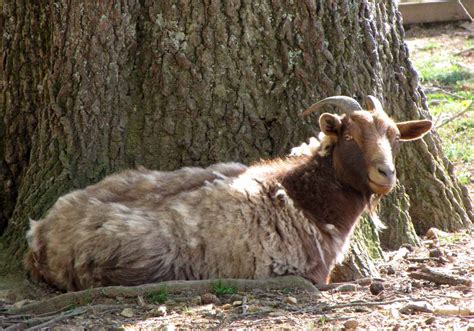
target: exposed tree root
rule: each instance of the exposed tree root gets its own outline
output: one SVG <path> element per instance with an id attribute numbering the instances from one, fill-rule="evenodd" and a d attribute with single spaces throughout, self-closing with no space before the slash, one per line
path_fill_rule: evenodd
<path id="1" fill-rule="evenodd" d="M 122 286 L 115 286 L 95 288 L 76 292 L 71 292 L 63 294 L 38 302 L 30 304 L 17 308 L 8 309 L 7 314 L 11 315 L 26 314 L 43 314 L 67 309 L 71 307 L 75 307 L 84 306 L 95 302 L 101 298 L 115 298 L 119 297 L 128 298 L 132 298 L 165 290 L 169 294 L 188 292 L 199 294 L 212 292 L 212 286 L 217 280 L 198 280 L 194 281 L 168 281 L 164 282 L 130 287 Z M 271 290 L 288 288 L 304 290 L 317 295 L 318 289 L 308 281 L 300 277 L 294 276 L 286 276 L 284 277 L 257 280 L 237 279 L 226 279 L 221 281 L 227 285 L 234 287 L 239 291 L 247 292 L 256 289 Z"/>

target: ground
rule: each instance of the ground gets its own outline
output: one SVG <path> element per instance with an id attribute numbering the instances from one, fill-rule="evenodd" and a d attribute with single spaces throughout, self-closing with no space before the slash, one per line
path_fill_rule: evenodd
<path id="1" fill-rule="evenodd" d="M 308 284 L 306 288 L 294 289 L 290 281 L 273 290 L 264 289 L 258 286 L 252 290 L 241 291 L 225 282 L 213 283 L 208 292 L 201 290 L 202 295 L 186 291 L 174 294 L 165 286 L 147 294 L 137 295 L 118 291 L 111 294 L 102 290 L 99 295 L 85 290 L 73 305 L 65 298 L 54 304 L 44 300 L 40 305 L 26 301 L 15 302 L 16 311 L 0 316 L 0 327 L 22 329 L 35 324 L 46 323 L 55 330 L 114 329 L 136 330 L 140 329 L 239 328 L 317 329 L 348 328 L 357 326 L 361 328 L 417 329 L 421 328 L 467 330 L 474 328 L 474 290 L 472 285 L 474 272 L 474 231 L 455 234 L 449 234 L 434 230 L 429 233 L 431 239 L 424 239 L 422 247 L 405 246 L 394 252 L 387 252 L 385 261 L 379 263 L 382 279 L 365 279 L 352 283 L 347 283 L 317 292 Z M 58 295 L 45 287 L 35 291 L 43 291 L 44 299 Z M 0 314 L 2 308 L 12 308 L 10 302 L 2 301 L 0 305 Z M 428 281 L 432 276 L 435 282 Z"/>
<path id="2" fill-rule="evenodd" d="M 19 285 L 16 277 L 0 281 L 0 328 L 18 329 L 35 326 L 62 330 L 79 329 L 175 329 L 190 328 L 337 329 L 358 327 L 364 329 L 439 329 L 474 330 L 474 228 L 455 234 L 449 234 L 433 229 L 424 239 L 421 247 L 405 246 L 394 252 L 386 252 L 384 260 L 378 264 L 382 279 L 367 279 L 316 290 L 308 284 L 296 289 L 289 283 L 269 290 L 258 286 L 245 290 L 225 282 L 212 284 L 207 290 L 185 291 L 172 291 L 170 287 L 160 287 L 150 292 L 135 294 L 118 289 L 112 293 L 102 290 L 96 292 L 85 291 L 72 298 L 68 295 L 59 297 L 57 292 L 43 285 L 32 284 L 26 280 Z M 419 73 L 438 132 L 443 139 L 445 152 L 455 165 L 458 179 L 468 186 L 473 197 L 474 119 L 469 107 L 474 97 L 474 25 L 455 24 L 415 27 L 408 29 L 406 36 L 413 62 Z M 36 301 L 22 300 L 26 297 L 35 297 Z M 11 287 L 22 288 L 12 292 Z"/>

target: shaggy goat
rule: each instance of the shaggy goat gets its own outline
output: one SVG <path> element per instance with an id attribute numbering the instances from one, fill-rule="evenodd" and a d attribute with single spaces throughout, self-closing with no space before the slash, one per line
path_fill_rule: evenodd
<path id="1" fill-rule="evenodd" d="M 151 171 L 146 169 L 132 170 L 108 177 L 96 184 L 61 197 L 41 222 L 31 221 L 31 228 L 27 236 L 31 245 L 24 262 L 34 278 L 42 279 L 60 289 L 75 290 L 108 285 L 134 285 L 161 281 L 222 278 L 262 278 L 291 274 L 301 276 L 315 283 L 324 283 L 336 261 L 340 259 L 356 222 L 373 195 L 386 195 L 395 184 L 394 157 L 400 141 L 420 138 L 431 129 L 431 121 L 425 120 L 404 122 L 396 124 L 386 115 L 377 99 L 368 96 L 368 112 L 352 98 L 339 96 L 327 98 L 313 105 L 303 115 L 327 105 L 337 106 L 345 113 L 340 115 L 326 113 L 320 116 L 321 142 L 305 144 L 293 150 L 294 156 L 258 163 L 249 167 L 235 163 L 222 163 L 206 168 L 185 168 L 172 172 Z"/>

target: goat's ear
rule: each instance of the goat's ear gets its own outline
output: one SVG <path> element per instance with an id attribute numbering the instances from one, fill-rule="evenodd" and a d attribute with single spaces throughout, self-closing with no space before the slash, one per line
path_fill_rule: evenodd
<path id="1" fill-rule="evenodd" d="M 334 114 L 326 113 L 325 113 L 320 116 L 319 120 L 319 124 L 322 132 L 327 135 L 330 136 L 337 136 L 340 130 L 342 123 L 341 125 L 341 120 L 339 116 Z"/>
<path id="2" fill-rule="evenodd" d="M 431 130 L 432 126 L 432 122 L 429 120 L 417 120 L 413 121 L 400 122 L 396 124 L 400 132 L 400 141 L 407 141 L 414 140 L 418 139 L 422 137 Z"/>

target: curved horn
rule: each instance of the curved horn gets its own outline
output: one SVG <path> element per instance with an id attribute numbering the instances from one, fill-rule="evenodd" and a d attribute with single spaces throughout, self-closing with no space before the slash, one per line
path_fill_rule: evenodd
<path id="1" fill-rule="evenodd" d="M 312 105 L 299 116 L 305 116 L 317 110 L 326 105 L 331 105 L 336 106 L 341 109 L 344 113 L 349 114 L 355 111 L 359 111 L 363 110 L 359 103 L 354 99 L 350 97 L 344 96 L 333 96 L 324 99 Z"/>
<path id="2" fill-rule="evenodd" d="M 384 111 L 381 102 L 375 97 L 371 95 L 367 95 L 365 98 L 365 102 L 367 107 L 367 110 L 371 112 L 380 112 L 384 113 Z"/>

